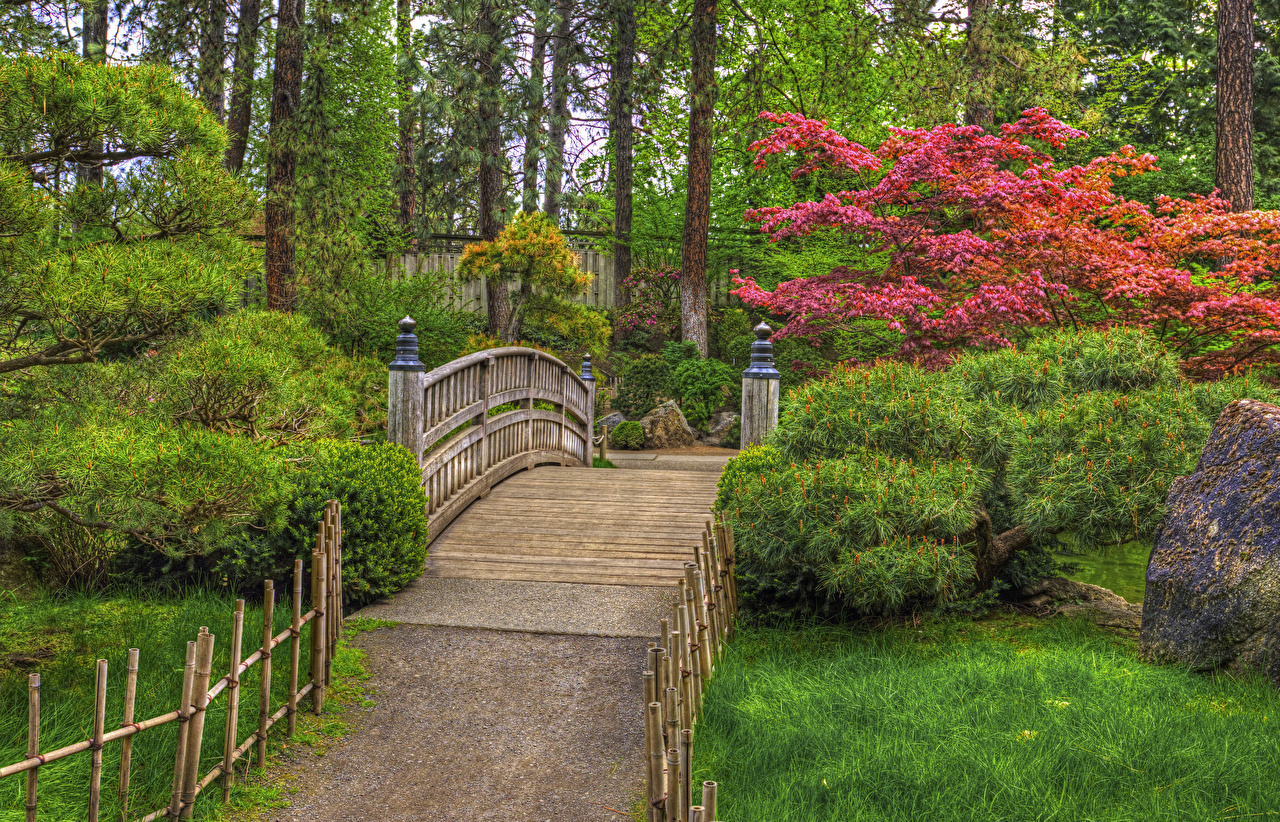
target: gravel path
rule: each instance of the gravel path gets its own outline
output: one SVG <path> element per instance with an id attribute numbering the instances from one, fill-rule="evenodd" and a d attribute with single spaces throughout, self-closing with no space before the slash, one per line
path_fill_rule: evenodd
<path id="1" fill-rule="evenodd" d="M 656 636 L 659 620 L 666 616 L 675 598 L 675 586 L 648 587 L 490 580 L 444 579 L 421 576 L 391 599 L 376 603 L 361 610 L 356 616 L 422 625 L 486 628 L 544 633 L 604 636 Z"/>
<path id="2" fill-rule="evenodd" d="M 291 807 L 270 812 L 269 818 L 282 822 L 344 822 L 420 820 L 436 822 L 495 820 L 518 822 L 622 820 L 639 798 L 643 776 L 640 670 L 646 645 L 645 639 L 572 636 L 400 624 L 362 634 L 353 643 L 367 652 L 372 677 L 366 684 L 375 707 L 347 711 L 351 734 L 320 757 L 304 752 L 287 769 L 293 771 Z"/>

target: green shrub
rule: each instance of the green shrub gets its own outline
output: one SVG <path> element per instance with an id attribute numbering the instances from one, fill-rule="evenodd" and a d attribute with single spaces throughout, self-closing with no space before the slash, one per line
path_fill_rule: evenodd
<path id="1" fill-rule="evenodd" d="M 610 446 L 627 450 L 638 450 L 643 447 L 645 436 L 643 428 L 639 422 L 627 421 L 620 424 L 609 432 Z"/>
<path id="2" fill-rule="evenodd" d="M 426 555 L 427 521 L 420 471 L 413 457 L 403 447 L 387 443 L 365 446 L 339 441 L 322 441 L 295 477 L 285 527 L 272 535 L 242 536 L 218 568 L 239 590 L 255 590 L 267 576 L 281 583 L 289 578 L 295 557 L 302 557 L 308 565 L 318 523 L 327 500 L 338 499 L 342 509 L 344 597 L 347 605 L 354 608 L 398 591 L 421 573 Z"/>
<path id="3" fill-rule="evenodd" d="M 638 357 L 625 363 L 619 371 L 621 384 L 613 405 L 627 417 L 640 417 L 652 410 L 664 399 L 671 397 L 672 367 L 663 356 L 650 354 Z"/>
<path id="4" fill-rule="evenodd" d="M 1024 583 L 1051 567 L 1050 550 L 1063 538 L 1084 551 L 1153 537 L 1172 479 L 1191 472 L 1217 415 L 1233 398 L 1273 399 L 1276 393 L 1251 378 L 1227 379 L 1213 386 L 1192 385 L 1179 376 L 1166 352 L 1139 332 L 1118 330 L 1107 333 L 1051 334 L 1022 349 L 969 355 L 944 372 L 930 372 L 892 361 L 864 369 L 839 369 L 829 378 L 802 386 L 785 397 L 769 452 L 749 448 L 728 464 L 715 505 L 734 519 L 742 569 L 766 595 L 760 610 L 890 613 L 916 607 L 938 607 L 998 585 Z M 750 589 L 742 601 L 755 608 Z"/>
<path id="5" fill-rule="evenodd" d="M 691 426 L 706 431 L 713 412 L 724 404 L 736 405 L 740 400 L 741 377 L 735 370 L 722 362 L 712 359 L 690 359 L 679 363 L 673 372 L 672 385 L 682 411 Z"/>

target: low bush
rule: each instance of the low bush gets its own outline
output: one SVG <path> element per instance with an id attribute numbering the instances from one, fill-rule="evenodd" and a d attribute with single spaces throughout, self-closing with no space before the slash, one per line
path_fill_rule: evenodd
<path id="1" fill-rule="evenodd" d="M 731 462 L 722 479 L 717 508 L 733 517 L 744 584 L 743 606 L 760 613 L 882 613 L 943 606 L 974 593 L 1024 583 L 1052 568 L 1049 553 L 1065 537 L 1080 551 L 1152 538 L 1172 479 L 1191 472 L 1217 415 L 1233 398 L 1273 399 L 1275 393 L 1253 378 L 1242 377 L 1211 384 L 1193 384 L 1180 377 L 1167 352 L 1140 332 L 1115 329 L 1108 333 L 1052 334 L 1018 350 L 968 355 L 946 371 L 930 372 L 894 361 L 863 369 L 844 369 L 787 395 L 768 451 L 749 448 Z"/>
<path id="2" fill-rule="evenodd" d="M 621 423 L 609 432 L 610 446 L 627 450 L 638 450 L 643 447 L 645 436 L 643 428 L 639 422 L 631 421 Z"/>
<path id="3" fill-rule="evenodd" d="M 342 505 L 344 600 L 352 609 L 398 591 L 421 572 L 426 555 L 427 521 L 420 471 L 412 455 L 402 447 L 387 443 L 365 446 L 340 441 L 318 442 L 313 454 L 295 476 L 284 527 L 271 535 L 241 535 L 217 568 L 238 589 L 253 591 L 268 576 L 282 583 L 290 577 L 295 557 L 301 557 L 308 566 L 316 529 L 327 500 L 336 498 Z"/>
<path id="4" fill-rule="evenodd" d="M 712 415 L 720 407 L 726 405 L 735 406 L 740 403 L 741 379 L 737 371 L 724 363 L 713 359 L 690 359 L 682 362 L 675 368 L 672 377 L 672 385 L 682 411 L 691 426 L 706 431 Z"/>
<path id="5" fill-rule="evenodd" d="M 672 366 L 662 355 L 649 354 L 640 356 L 625 363 L 619 370 L 620 384 L 614 406 L 626 417 L 642 417 L 671 395 Z"/>

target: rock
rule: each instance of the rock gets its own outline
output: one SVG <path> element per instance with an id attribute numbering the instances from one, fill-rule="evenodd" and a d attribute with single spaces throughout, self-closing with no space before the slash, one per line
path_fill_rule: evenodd
<path id="1" fill-rule="evenodd" d="M 735 432 L 731 439 L 726 441 L 726 435 L 740 423 L 740 415 L 733 412 L 718 412 L 712 418 L 709 433 L 702 439 L 705 444 L 711 446 L 735 448 L 739 448 L 739 435 Z"/>
<path id="2" fill-rule="evenodd" d="M 607 427 L 611 430 L 615 428 L 621 423 L 626 421 L 626 417 L 619 412 L 613 411 L 597 421 L 597 425 Z"/>
<path id="3" fill-rule="evenodd" d="M 690 447 L 695 444 L 695 435 L 676 403 L 668 400 L 652 410 L 640 421 L 645 433 L 644 448 L 669 448 Z"/>
<path id="4" fill-rule="evenodd" d="M 1067 615 L 1084 614 L 1100 626 L 1133 630 L 1138 630 L 1141 624 L 1142 606 L 1130 603 L 1110 590 L 1094 585 L 1056 577 L 1042 580 L 1018 592 L 1026 598 L 1022 604 L 1037 606 L 1054 606 L 1054 613 Z"/>
<path id="5" fill-rule="evenodd" d="M 1273 682 L 1280 683 L 1280 653 L 1268 654 L 1280 637 L 1280 407 L 1250 400 L 1230 403 L 1218 418 L 1193 475 L 1176 479 L 1172 484 L 1147 571 L 1140 643 L 1142 651 L 1153 660 L 1178 662 L 1199 670 L 1224 665 L 1237 672 L 1264 669 Z"/>

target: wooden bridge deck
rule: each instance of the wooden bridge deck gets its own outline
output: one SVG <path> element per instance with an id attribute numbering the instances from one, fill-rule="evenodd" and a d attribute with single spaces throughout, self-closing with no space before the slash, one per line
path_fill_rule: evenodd
<path id="1" fill-rule="evenodd" d="M 465 510 L 431 543 L 425 577 L 655 586 L 675 583 L 700 540 L 715 497 L 718 473 L 701 472 L 540 467 L 510 477 Z"/>

